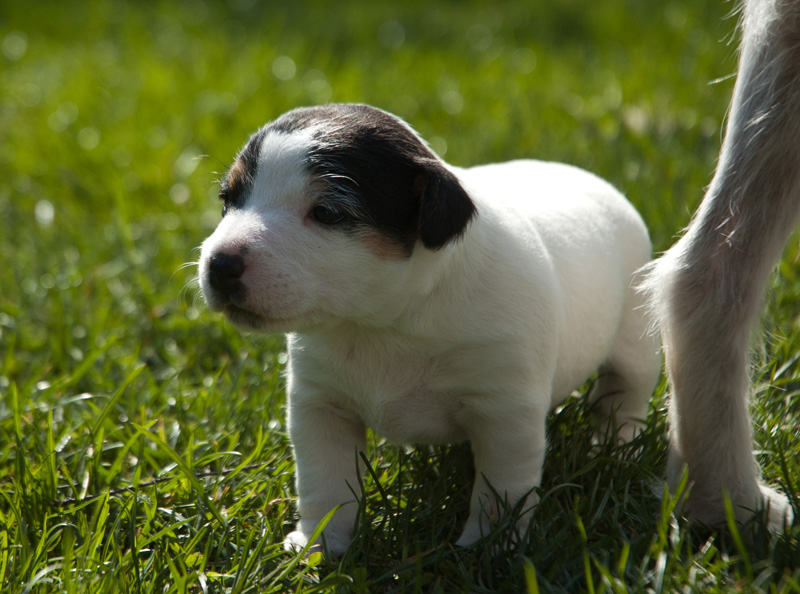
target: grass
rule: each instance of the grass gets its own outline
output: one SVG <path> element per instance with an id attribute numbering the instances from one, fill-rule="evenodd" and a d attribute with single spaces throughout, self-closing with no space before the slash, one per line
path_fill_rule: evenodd
<path id="1" fill-rule="evenodd" d="M 713 170 L 735 65 L 730 2 L 602 0 L 587 10 L 585 2 L 408 2 L 404 4 L 185 0 L 181 2 L 41 1 L 0 3 L 0 510 L 0 589 L 4 592 L 672 592 L 800 592 L 800 548 L 797 524 L 782 536 L 769 536 L 759 520 L 739 531 L 716 533 L 689 528 L 662 484 L 666 449 L 664 385 L 656 391 L 647 431 L 632 446 L 592 450 L 585 402 L 577 397 L 552 415 L 541 504 L 520 548 L 508 548 L 509 526 L 499 526 L 481 545 L 461 550 L 451 546 L 466 516 L 472 470 L 468 446 L 407 449 L 389 444 L 370 449 L 357 541 L 341 560 L 284 553 L 280 542 L 296 521 L 292 482 L 293 464 L 284 427 L 283 339 L 242 335 L 205 309 L 192 283 L 196 248 L 220 217 L 214 181 L 253 129 L 293 106 L 329 101 L 365 101 L 405 116 L 452 163 L 466 165 L 525 156 L 570 162 L 594 171 L 623 189 L 648 221 L 657 250 L 665 249 L 696 207 Z M 755 433 L 765 477 L 796 497 L 800 472 L 800 283 L 797 240 L 790 243 L 766 302 L 764 346 L 756 365 Z"/>

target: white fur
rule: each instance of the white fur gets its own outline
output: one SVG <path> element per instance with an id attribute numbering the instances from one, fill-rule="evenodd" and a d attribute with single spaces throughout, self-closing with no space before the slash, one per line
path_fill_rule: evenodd
<path id="1" fill-rule="evenodd" d="M 748 355 L 751 332 L 756 325 L 760 302 L 768 277 L 800 215 L 800 3 L 796 0 L 753 0 L 744 3 L 742 51 L 726 135 L 714 179 L 686 234 L 657 262 L 646 283 L 661 330 L 672 393 L 671 414 L 672 429 L 669 480 L 674 487 L 687 466 L 691 489 L 686 505 L 687 516 L 713 526 L 725 523 L 724 496 L 728 493 L 738 521 L 746 521 L 754 511 L 769 507 L 770 527 L 780 531 L 793 515 L 786 497 L 761 483 L 758 467 L 752 452 L 752 432 L 748 408 L 749 382 Z"/>
<path id="2" fill-rule="evenodd" d="M 345 503 L 323 531 L 331 551 L 342 552 L 350 541 L 355 520 L 358 452 L 365 452 L 365 426 L 396 443 L 450 443 L 470 439 L 477 472 L 468 520 L 458 544 L 470 544 L 486 532 L 498 507 L 487 484 L 511 502 L 520 501 L 539 485 L 545 449 L 545 419 L 548 411 L 602 367 L 594 394 L 627 439 L 643 421 L 660 366 L 657 340 L 646 332 L 650 322 L 636 290 L 637 270 L 649 261 L 651 245 L 642 219 L 618 191 L 592 174 L 564 165 L 525 160 L 466 169 L 451 168 L 479 211 L 461 238 L 433 252 L 419 244 L 408 258 L 385 258 L 360 237 L 318 228 L 306 215 L 314 200 L 314 185 L 300 165 L 304 135 L 266 135 L 251 200 L 245 208 L 230 212 L 203 245 L 199 275 L 211 309 L 220 309 L 206 278 L 211 255 L 247 242 L 247 301 L 239 304 L 254 316 L 230 319 L 249 329 L 288 332 L 290 360 L 288 371 L 289 429 L 296 459 L 300 524 L 287 543 L 302 547 L 322 518 L 336 506 Z"/>

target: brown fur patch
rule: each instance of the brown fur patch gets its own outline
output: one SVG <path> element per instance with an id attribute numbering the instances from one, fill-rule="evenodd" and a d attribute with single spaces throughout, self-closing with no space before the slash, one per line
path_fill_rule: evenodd
<path id="1" fill-rule="evenodd" d="M 238 158 L 231 167 L 227 174 L 226 182 L 229 189 L 233 192 L 239 192 L 247 185 L 249 176 L 244 162 L 242 158 Z"/>
<path id="2" fill-rule="evenodd" d="M 362 243 L 373 255 L 382 260 L 402 260 L 408 258 L 411 254 L 404 244 L 383 235 L 372 229 L 366 229 L 359 232 L 357 236 Z"/>

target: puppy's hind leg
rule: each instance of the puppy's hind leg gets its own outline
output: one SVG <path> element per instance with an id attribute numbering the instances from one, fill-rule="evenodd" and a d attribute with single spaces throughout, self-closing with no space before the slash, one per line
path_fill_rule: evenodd
<path id="1" fill-rule="evenodd" d="M 649 403 L 660 374 L 661 366 L 660 344 L 657 335 L 651 331 L 648 311 L 644 305 L 645 299 L 637 289 L 638 281 L 637 276 L 627 291 L 625 310 L 608 360 L 601 368 L 589 397 L 594 411 L 602 422 L 597 437 L 601 440 L 610 436 L 613 427 L 619 440 L 627 442 L 643 429 L 647 415 Z"/>

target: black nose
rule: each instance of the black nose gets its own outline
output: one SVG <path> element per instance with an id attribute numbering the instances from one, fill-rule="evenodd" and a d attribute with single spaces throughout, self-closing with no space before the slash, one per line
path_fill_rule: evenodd
<path id="1" fill-rule="evenodd" d="M 228 295 L 240 289 L 241 287 L 241 277 L 245 270 L 245 264 L 243 259 L 240 255 L 220 253 L 211 256 L 209 263 L 209 281 L 211 285 L 215 290 Z"/>

